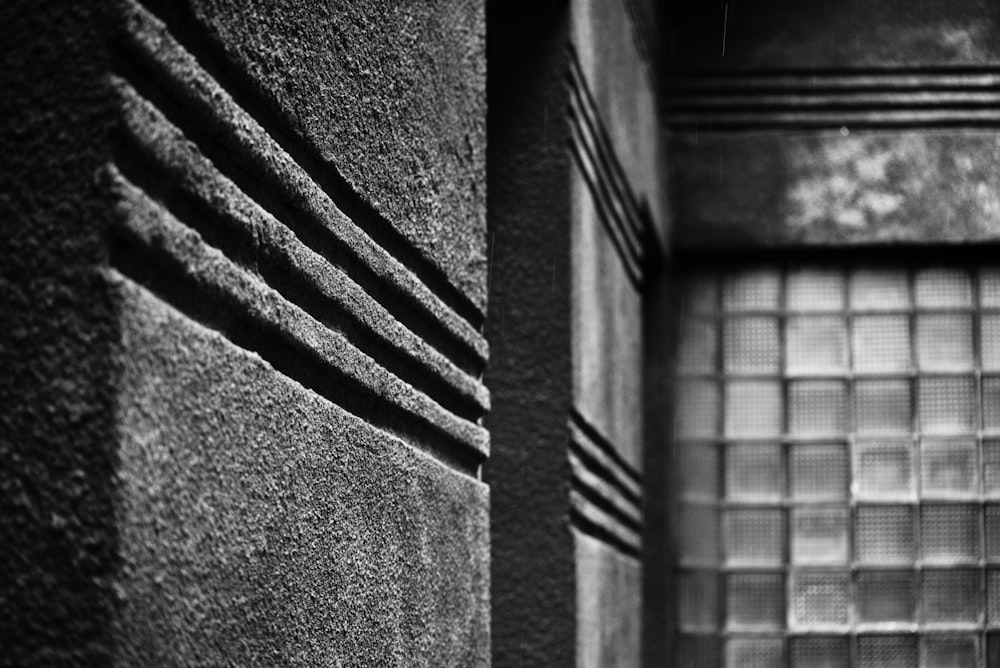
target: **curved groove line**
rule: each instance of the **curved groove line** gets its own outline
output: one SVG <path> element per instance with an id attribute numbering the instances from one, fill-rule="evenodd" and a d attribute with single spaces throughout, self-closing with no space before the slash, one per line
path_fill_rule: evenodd
<path id="1" fill-rule="evenodd" d="M 578 491 L 593 505 L 598 506 L 605 514 L 615 517 L 618 522 L 637 533 L 641 533 L 643 523 L 641 510 L 623 497 L 614 486 L 601 476 L 599 471 L 595 472 L 587 467 L 571 450 L 569 456 L 572 473 L 572 488 Z"/>
<path id="2" fill-rule="evenodd" d="M 575 507 L 571 507 L 569 515 L 570 525 L 578 531 L 614 549 L 624 555 L 636 559 L 640 559 L 642 553 L 641 544 L 623 537 L 606 527 L 599 521 L 580 511 Z"/>
<path id="3" fill-rule="evenodd" d="M 192 318 L 222 333 L 238 346 L 257 353 L 278 370 L 364 420 L 424 450 L 470 476 L 488 453 L 488 435 L 483 428 L 453 416 L 427 397 L 411 388 L 323 325 L 203 243 L 197 233 L 176 220 L 125 179 L 112 166 L 108 168 L 112 190 L 119 195 L 120 219 L 112 234 L 112 266 L 149 289 Z"/>
<path id="4" fill-rule="evenodd" d="M 642 500 L 642 490 L 630 482 L 617 465 L 593 446 L 585 446 L 586 438 L 580 436 L 572 426 L 569 447 L 571 457 L 575 457 L 581 464 L 607 484 L 613 486 L 624 502 L 641 514 Z"/>
<path id="5" fill-rule="evenodd" d="M 611 460 L 621 473 L 623 483 L 637 490 L 642 490 L 642 476 L 622 456 L 606 437 L 581 414 L 577 409 L 573 408 L 570 412 L 570 426 L 578 429 L 582 435 L 604 455 Z M 636 493 L 641 495 L 641 491 Z"/>

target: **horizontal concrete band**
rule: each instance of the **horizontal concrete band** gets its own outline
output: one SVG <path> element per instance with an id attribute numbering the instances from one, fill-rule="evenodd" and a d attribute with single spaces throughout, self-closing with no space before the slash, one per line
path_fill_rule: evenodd
<path id="1" fill-rule="evenodd" d="M 411 331 L 438 350 L 473 378 L 481 374 L 488 356 L 487 342 L 477 329 L 481 324 L 481 315 L 469 299 L 431 267 L 422 255 L 394 232 L 390 223 L 373 211 L 365 210 L 353 219 L 343 212 L 341 201 L 353 209 L 364 209 L 333 167 L 294 145 L 294 138 L 251 109 L 268 107 L 262 99 L 242 99 L 236 88 L 224 86 L 191 51 L 191 45 L 182 46 L 159 19 L 135 2 L 127 3 L 126 30 L 119 45 L 118 70 L 144 96 L 155 101 L 158 107 L 244 192 L 263 193 L 259 203 L 313 249 L 323 255 L 335 254 L 339 267 L 373 299 Z M 144 82 L 156 82 L 150 89 Z"/>
<path id="2" fill-rule="evenodd" d="M 112 167 L 108 168 L 110 185 L 118 199 L 118 224 L 112 235 L 111 264 L 116 269 L 146 287 L 190 317 L 226 335 L 234 344 L 257 353 L 275 368 L 375 426 L 433 454 L 445 462 L 470 474 L 488 453 L 488 434 L 481 426 L 459 418 L 393 374 L 351 344 L 343 334 L 324 325 L 248 271 L 235 264 L 221 252 L 205 243 L 197 232 L 182 223 Z"/>

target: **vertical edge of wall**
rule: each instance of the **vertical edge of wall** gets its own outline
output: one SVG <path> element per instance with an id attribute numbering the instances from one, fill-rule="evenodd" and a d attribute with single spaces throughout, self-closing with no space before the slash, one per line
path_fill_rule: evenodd
<path id="1" fill-rule="evenodd" d="M 117 605 L 113 585 L 118 540 L 113 508 L 115 458 L 113 412 L 116 372 L 112 357 L 118 337 L 115 307 L 95 269 L 103 260 L 102 232 L 109 215 L 99 176 L 106 159 L 107 133 L 114 112 L 103 75 L 106 70 L 105 42 L 113 22 L 106 3 L 5 2 L 0 10 L 0 44 L 4 65 L 0 75 L 0 296 L 0 576 L 0 632 L 3 645 L 0 666 L 107 665 L 114 649 L 109 629 Z"/>
<path id="2" fill-rule="evenodd" d="M 570 164 L 566 146 L 568 2 L 533 3 L 498 1 L 488 3 L 488 232 L 490 264 L 487 333 L 492 355 L 486 378 L 493 405 L 486 422 L 491 432 L 492 452 L 485 474 L 491 488 L 491 578 L 493 662 L 499 666 L 539 665 L 573 666 L 576 639 L 574 546 L 568 524 L 567 418 L 572 389 L 570 287 Z"/>

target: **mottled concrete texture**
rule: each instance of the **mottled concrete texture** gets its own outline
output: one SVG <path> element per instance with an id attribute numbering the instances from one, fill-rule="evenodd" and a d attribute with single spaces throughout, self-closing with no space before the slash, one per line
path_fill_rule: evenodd
<path id="1" fill-rule="evenodd" d="M 859 243 L 914 242 L 918 243 L 983 241 L 1000 239 L 1000 201 L 995 186 L 1000 177 L 1000 138 L 993 132 L 855 132 L 846 137 L 833 131 L 790 136 L 777 133 L 757 135 L 678 137 L 673 141 L 674 162 L 670 184 L 678 219 L 678 243 L 684 246 L 713 248 L 799 244 L 837 245 Z"/>
<path id="2" fill-rule="evenodd" d="M 488 664 L 488 495 L 484 484 L 454 472 L 381 433 L 278 374 L 265 363 L 174 312 L 171 308 L 127 281 L 117 285 L 121 300 L 123 369 L 117 419 L 121 435 L 117 512 L 123 563 L 117 586 L 122 604 L 115 629 L 116 665 L 242 665 L 467 666 Z"/>
<path id="3" fill-rule="evenodd" d="M 221 53 L 273 105 L 273 109 L 411 242 L 469 296 L 481 310 L 485 310 L 485 13 L 483 1 L 450 0 L 440 3 L 402 3 L 377 0 L 342 3 L 317 3 L 306 0 L 257 1 L 250 4 L 228 0 L 191 0 L 181 3 L 161 3 L 185 25 L 190 37 Z"/>

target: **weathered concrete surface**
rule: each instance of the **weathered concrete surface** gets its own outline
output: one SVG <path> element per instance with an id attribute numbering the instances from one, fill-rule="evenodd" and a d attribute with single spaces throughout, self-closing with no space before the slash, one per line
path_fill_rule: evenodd
<path id="1" fill-rule="evenodd" d="M 154 3 L 181 25 L 187 37 L 216 53 L 272 107 L 264 112 L 278 115 L 382 215 L 450 278 L 481 310 L 485 310 L 485 18 L 483 1 L 449 0 L 443 3 L 396 3 L 383 0 L 343 3 L 317 3 L 304 0 L 247 3 L 232 1 L 191 0 L 183 3 Z"/>
<path id="2" fill-rule="evenodd" d="M 809 134 L 683 135 L 672 140 L 674 163 L 669 181 L 677 216 L 677 243 L 683 247 L 740 248 L 751 246 L 871 244 L 904 242 L 929 243 L 992 241 L 1000 240 L 1000 199 L 994 186 L 1000 179 L 1000 138 L 996 133 L 979 131 L 947 132 L 851 132 L 847 137 L 835 131 Z"/>
<path id="3" fill-rule="evenodd" d="M 962 66 L 990 64 L 1000 59 L 1000 6 L 990 0 L 880 0 L 876 2 L 856 2 L 852 0 L 827 0 L 821 3 L 806 3 L 793 0 L 773 0 L 751 3 L 707 3 L 694 0 L 672 3 L 666 21 L 663 49 L 665 67 L 687 70 L 750 70 L 888 67 L 912 67 L 922 65 Z"/>
<path id="4" fill-rule="evenodd" d="M 585 534 L 575 532 L 578 581 L 587 585 L 578 587 L 577 666 L 599 668 L 611 666 L 642 666 L 642 635 L 643 575 L 640 560 L 628 557 Z"/>
<path id="5" fill-rule="evenodd" d="M 275 373 L 267 364 L 185 318 L 129 281 L 120 282 L 123 368 L 117 418 L 121 436 L 117 510 L 123 564 L 117 586 L 123 602 L 115 629 L 116 665 L 256 665 L 459 666 L 488 664 L 488 491 L 482 483 L 453 472 Z"/>

